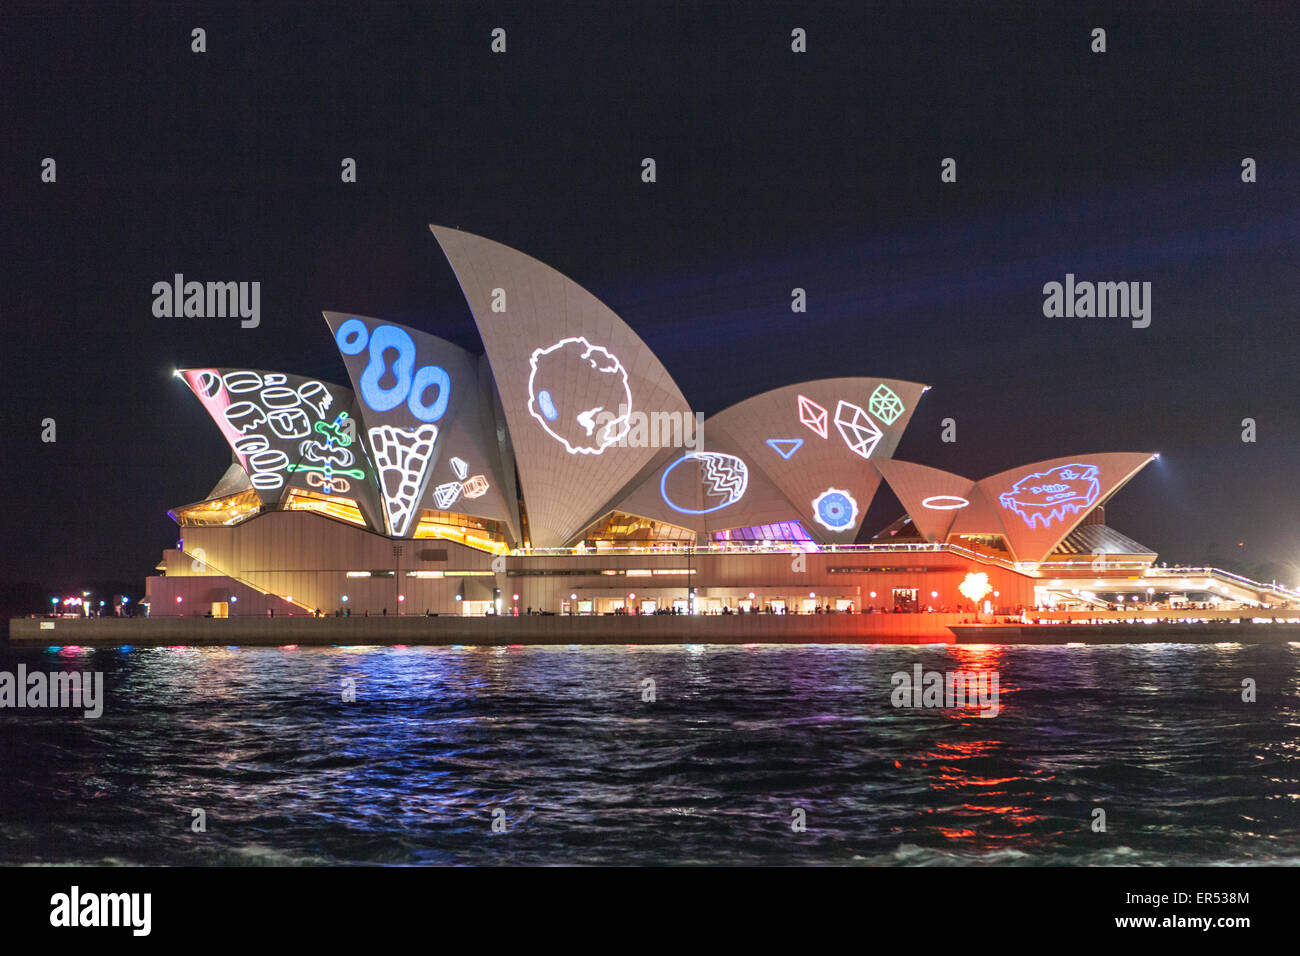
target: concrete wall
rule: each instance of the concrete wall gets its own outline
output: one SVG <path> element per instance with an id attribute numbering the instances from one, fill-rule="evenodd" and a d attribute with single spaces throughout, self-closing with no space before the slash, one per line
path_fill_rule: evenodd
<path id="1" fill-rule="evenodd" d="M 404 613 L 421 615 L 426 608 L 443 615 L 462 613 L 455 596 L 487 602 L 499 588 L 504 614 L 515 606 L 561 613 L 572 600 L 594 600 L 597 613 L 607 611 L 618 601 L 655 599 L 664 607 L 685 598 L 693 585 L 701 609 L 713 599 L 734 609 L 753 591 L 756 607 L 780 599 L 792 610 L 842 599 L 854 602 L 855 609 L 892 607 L 894 588 L 916 588 L 921 605 L 956 610 L 971 607 L 957 588 L 970 570 L 986 573 L 998 596 L 988 596 L 1000 610 L 1033 603 L 1033 579 L 997 565 L 984 565 L 949 553 L 929 551 L 803 553 L 742 551 L 688 555 L 679 551 L 574 553 L 506 555 L 494 571 L 492 555 L 451 542 L 428 539 L 397 541 L 309 512 L 271 512 L 234 527 L 184 528 L 183 549 L 164 554 L 165 576 L 147 580 L 152 615 L 202 615 L 215 603 L 236 595 L 239 614 L 264 616 L 273 607 L 277 616 L 350 608 L 354 616 Z M 440 572 L 444 578 L 412 577 L 411 572 Z M 371 571 L 372 577 L 348 577 L 348 572 Z M 391 554 L 395 545 L 404 549 L 400 559 Z M 627 573 L 660 571 L 651 575 Z"/>

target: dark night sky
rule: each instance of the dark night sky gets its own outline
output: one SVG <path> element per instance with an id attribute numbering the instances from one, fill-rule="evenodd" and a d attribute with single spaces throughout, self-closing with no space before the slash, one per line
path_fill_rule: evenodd
<path id="1" fill-rule="evenodd" d="M 348 381 L 319 311 L 345 309 L 413 325 L 479 351 L 474 323 L 427 223 L 459 226 L 532 254 L 588 287 L 644 336 L 698 410 L 709 414 L 766 389 L 821 376 L 884 375 L 932 384 L 895 455 L 979 478 L 1014 465 L 1077 452 L 1152 450 L 1163 454 L 1108 507 L 1109 521 L 1174 562 L 1300 562 L 1295 476 L 1300 466 L 1294 323 L 1300 295 L 1300 15 L 1291 4 L 938 4 L 613 4 L 5 5 L 0 52 L 3 280 L 4 543 L 0 579 L 66 587 L 113 577 L 140 582 L 178 535 L 166 509 L 204 497 L 230 460 L 227 445 L 171 369 L 199 364 L 263 367 Z M 262 326 L 244 331 L 236 319 L 154 319 L 151 285 L 178 272 L 197 280 L 261 280 Z M 1140 331 L 1122 319 L 1045 319 L 1041 286 L 1069 272 L 1082 279 L 1151 281 L 1153 324 Z M 809 313 L 791 315 L 792 287 L 808 289 Z M 958 159 L 958 183 L 939 183 L 942 157 Z M 359 183 L 339 182 L 342 157 L 356 157 Z M 790 53 L 792 27 L 807 29 L 809 53 Z M 1242 157 L 1258 160 L 1259 183 L 1240 182 Z M 208 53 L 189 52 L 192 27 L 207 29 Z M 507 29 L 508 53 L 489 52 L 492 27 Z M 1094 26 L 1107 28 L 1108 53 L 1088 51 Z M 659 183 L 640 182 L 642 157 L 657 159 Z M 40 183 L 42 157 L 57 159 L 58 183 Z M 940 443 L 940 420 L 957 419 L 958 443 Z M 1258 443 L 1239 440 L 1245 416 L 1258 420 Z M 42 418 L 57 419 L 57 443 L 40 442 Z"/>

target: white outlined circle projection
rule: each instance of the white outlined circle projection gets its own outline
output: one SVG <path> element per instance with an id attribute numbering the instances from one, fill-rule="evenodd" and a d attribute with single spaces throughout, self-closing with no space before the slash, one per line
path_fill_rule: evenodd
<path id="1" fill-rule="evenodd" d="M 967 507 L 970 503 L 968 499 L 955 495 L 935 495 L 923 499 L 921 503 L 923 507 L 932 510 L 957 510 Z"/>

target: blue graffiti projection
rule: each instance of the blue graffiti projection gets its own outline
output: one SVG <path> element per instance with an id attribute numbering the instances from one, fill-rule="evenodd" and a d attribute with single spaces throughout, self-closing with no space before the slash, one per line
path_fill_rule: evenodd
<path id="1" fill-rule="evenodd" d="M 1064 520 L 1067 515 L 1082 513 L 1094 505 L 1099 495 L 1100 486 L 1097 466 L 1078 463 L 1072 463 L 1024 476 L 998 498 L 1001 507 L 1019 515 L 1029 528 L 1046 528 L 1055 521 Z"/>

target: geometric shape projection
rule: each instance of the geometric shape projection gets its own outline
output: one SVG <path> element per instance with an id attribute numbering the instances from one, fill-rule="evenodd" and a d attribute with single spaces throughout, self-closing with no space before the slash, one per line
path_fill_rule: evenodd
<path id="1" fill-rule="evenodd" d="M 447 511 L 461 495 L 462 489 L 461 481 L 444 483 L 436 487 L 434 491 L 434 500 L 438 510 Z"/>
<path id="2" fill-rule="evenodd" d="M 886 425 L 891 425 L 905 410 L 902 400 L 889 387 L 882 383 L 875 390 L 869 398 L 868 410 Z"/>
<path id="3" fill-rule="evenodd" d="M 968 507 L 971 503 L 968 499 L 955 495 L 937 495 L 928 497 L 922 500 L 922 507 L 931 510 L 957 510 Z"/>
<path id="4" fill-rule="evenodd" d="M 467 479 L 462 485 L 464 498 L 473 499 L 478 498 L 485 494 L 489 489 L 489 484 L 484 475 L 476 475 Z"/>
<path id="5" fill-rule="evenodd" d="M 882 437 L 882 432 L 861 407 L 850 402 L 840 400 L 836 409 L 835 424 L 851 451 L 865 459 L 869 459 L 873 450 Z M 898 418 L 900 411 L 893 417 Z"/>
<path id="6" fill-rule="evenodd" d="M 426 471 L 432 456 L 438 433 L 436 425 L 427 424 L 413 430 L 386 425 L 374 427 L 369 430 L 370 443 L 379 477 L 389 535 L 393 537 L 404 537 L 423 486 Z"/>
<path id="7" fill-rule="evenodd" d="M 469 465 L 464 460 L 457 457 L 452 457 L 448 462 L 457 478 L 463 481 L 467 477 Z"/>
<path id="8" fill-rule="evenodd" d="M 788 460 L 797 452 L 804 442 L 803 438 L 776 439 L 768 438 L 765 442 L 784 459 Z"/>
<path id="9" fill-rule="evenodd" d="M 733 524 L 747 526 L 798 518 L 807 532 L 821 544 L 845 544 L 854 540 L 882 478 L 879 470 L 862 464 L 862 454 L 869 454 L 872 466 L 892 455 L 926 387 L 918 383 L 872 377 L 824 379 L 793 384 L 754 396 L 711 416 L 703 425 L 710 445 L 745 459 L 750 468 L 750 489 Z M 841 405 L 839 430 L 848 441 L 844 442 L 831 437 L 830 420 L 842 396 L 861 396 L 864 402 L 882 382 L 899 398 L 906 409 L 888 426 L 868 418 L 864 411 L 856 418 L 853 407 Z M 833 531 L 820 521 L 811 503 L 830 487 L 848 492 L 858 504 L 857 525 Z M 750 515 L 760 478 L 767 478 L 785 500 L 787 510 L 770 518 Z M 792 434 L 803 434 L 804 441 L 790 457 L 791 468 L 772 454 L 790 453 L 790 428 L 796 415 L 800 419 Z M 804 432 L 805 428 L 819 435 L 824 431 L 830 440 L 814 441 Z"/>
<path id="10" fill-rule="evenodd" d="M 800 422 L 824 439 L 828 438 L 828 412 L 826 408 L 801 394 L 797 396 Z"/>

